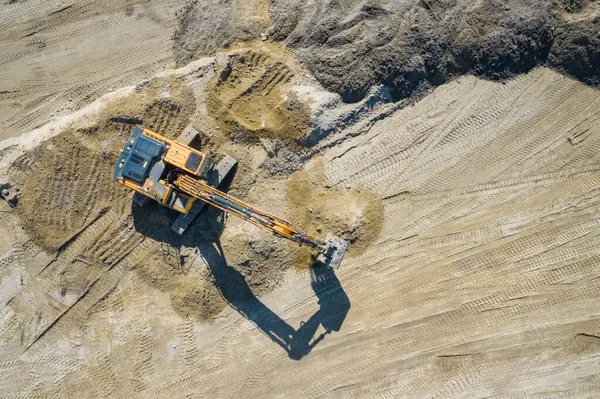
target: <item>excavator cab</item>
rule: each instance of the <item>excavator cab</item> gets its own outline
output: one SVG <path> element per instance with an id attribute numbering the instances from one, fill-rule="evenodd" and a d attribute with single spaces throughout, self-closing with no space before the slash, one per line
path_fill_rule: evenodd
<path id="1" fill-rule="evenodd" d="M 144 136 L 142 127 L 134 131 L 122 150 L 114 174 L 115 181 L 121 182 L 125 179 L 139 186 L 143 184 L 154 164 L 158 162 L 167 149 L 164 144 Z"/>
<path id="2" fill-rule="evenodd" d="M 187 157 L 180 144 L 176 149 L 175 154 L 171 153 L 172 148 L 165 142 L 156 139 L 156 135 L 146 129 L 139 128 L 134 131 L 122 150 L 114 172 L 114 180 L 132 189 L 138 194 L 155 200 L 165 206 L 184 214 L 188 213 L 193 205 L 195 198 L 173 189 L 168 176 L 178 171 L 172 165 L 165 161 L 166 157 L 175 158 L 187 165 L 185 170 L 200 176 L 205 176 L 211 166 L 209 159 L 203 154 L 191 149 L 187 150 Z"/>

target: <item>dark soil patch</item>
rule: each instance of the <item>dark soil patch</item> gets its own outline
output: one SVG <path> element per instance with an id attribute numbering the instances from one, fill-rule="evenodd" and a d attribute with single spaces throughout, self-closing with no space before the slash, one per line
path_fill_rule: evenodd
<path id="1" fill-rule="evenodd" d="M 271 0 L 268 39 L 281 42 L 294 50 L 301 61 L 326 88 L 340 94 L 346 102 L 355 102 L 363 98 L 372 86 L 382 84 L 388 86 L 395 101 L 440 84 L 455 76 L 470 73 L 493 80 L 505 79 L 546 63 L 586 83 L 597 85 L 600 78 L 598 58 L 598 17 L 587 11 L 597 4 L 591 0 L 485 0 L 477 3 L 464 0 L 415 0 L 402 2 L 378 0 L 343 0 L 324 3 L 315 3 L 298 0 Z M 210 53 L 234 41 L 257 37 L 257 31 L 243 30 L 243 24 L 232 17 L 231 5 L 212 10 L 205 2 L 196 2 L 182 13 L 175 43 L 176 54 L 181 62 Z M 578 16 L 575 23 L 566 16 Z"/>

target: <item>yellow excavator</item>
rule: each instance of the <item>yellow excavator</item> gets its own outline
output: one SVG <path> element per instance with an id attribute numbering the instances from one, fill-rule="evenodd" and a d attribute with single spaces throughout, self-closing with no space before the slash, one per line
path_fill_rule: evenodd
<path id="1" fill-rule="evenodd" d="M 123 148 L 115 167 L 114 180 L 135 191 L 134 201 L 143 206 L 146 202 L 153 200 L 180 213 L 171 228 L 177 234 L 182 235 L 207 203 L 243 219 L 280 237 L 286 238 L 301 245 L 309 245 L 316 253 L 318 262 L 334 268 L 338 268 L 348 247 L 348 242 L 336 236 L 329 234 L 325 240 L 296 228 L 284 220 L 222 192 L 218 188 L 238 162 L 226 154 L 216 163 L 214 156 L 199 151 L 194 144 L 199 141 L 199 134 L 194 128 L 187 128 L 177 140 L 171 140 L 141 126 L 133 132 Z"/>

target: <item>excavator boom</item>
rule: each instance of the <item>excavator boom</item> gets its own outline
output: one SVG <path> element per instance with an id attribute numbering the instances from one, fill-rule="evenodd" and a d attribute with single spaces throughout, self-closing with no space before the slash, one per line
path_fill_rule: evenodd
<path id="1" fill-rule="evenodd" d="M 319 253 L 318 260 L 322 263 L 334 268 L 338 268 L 346 251 L 348 243 L 340 238 L 331 235 L 325 240 L 299 230 L 286 221 L 246 203 L 186 174 L 180 174 L 173 184 L 181 191 L 231 214 L 235 215 L 259 227 L 269 231 L 276 235 L 298 243 L 302 245 L 306 244 L 315 249 Z"/>

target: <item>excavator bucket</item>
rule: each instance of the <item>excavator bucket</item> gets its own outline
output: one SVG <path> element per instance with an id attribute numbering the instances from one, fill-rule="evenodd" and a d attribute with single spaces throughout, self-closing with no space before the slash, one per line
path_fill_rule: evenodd
<path id="1" fill-rule="evenodd" d="M 318 255 L 317 260 L 325 265 L 335 269 L 339 268 L 345 253 L 349 244 L 348 242 L 336 236 L 329 234 L 327 237 L 325 246 L 326 250 Z"/>

